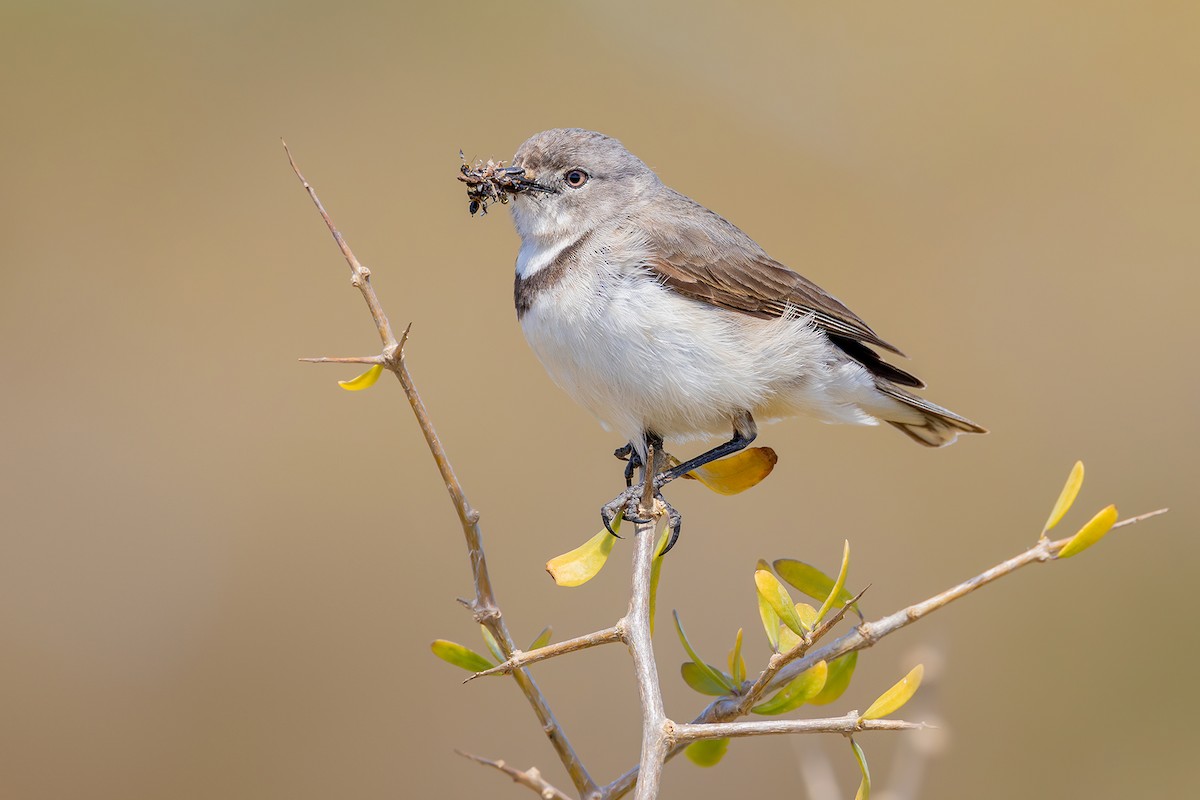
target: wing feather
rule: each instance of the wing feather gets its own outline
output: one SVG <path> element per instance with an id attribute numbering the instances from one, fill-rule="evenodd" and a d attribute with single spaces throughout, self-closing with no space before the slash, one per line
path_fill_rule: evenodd
<path id="1" fill-rule="evenodd" d="M 884 362 L 862 345 L 870 345 L 904 356 L 900 350 L 878 336 L 866 323 L 832 295 L 767 255 L 751 238 L 723 218 L 676 192 L 667 189 L 673 196 L 667 202 L 656 206 L 655 220 L 645 220 L 652 255 L 643 265 L 657 275 L 664 285 L 685 296 L 723 308 L 762 318 L 778 317 L 788 313 L 811 316 L 848 354 L 871 369 L 881 364 L 889 374 L 880 376 L 911 386 L 921 386 L 920 380 Z M 659 216 L 665 210 L 665 221 Z"/>

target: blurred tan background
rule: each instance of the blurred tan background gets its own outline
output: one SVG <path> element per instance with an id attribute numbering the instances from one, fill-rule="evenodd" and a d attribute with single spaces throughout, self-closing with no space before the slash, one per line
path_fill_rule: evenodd
<path id="1" fill-rule="evenodd" d="M 947 669 L 925 715 L 943 724 L 950 746 L 929 768 L 922 798 L 1167 796 L 1194 784 L 1196 617 L 1197 274 L 1200 249 L 1200 13 L 1194 3 L 757 3 L 739 10 L 693 3 L 306 3 L 8 2 L 0 9 L 0 328 L 4 344 L 0 481 L 0 794 L 7 799 L 525 797 L 529 792 L 452 754 L 455 747 L 532 766 L 569 785 L 516 688 L 502 681 L 471 683 L 427 651 L 434 637 L 481 645 L 457 598 L 471 592 L 460 528 L 395 382 L 356 395 L 335 386 L 357 370 L 297 364 L 297 356 L 374 354 L 379 342 L 339 254 L 282 157 L 282 135 L 362 260 L 396 323 L 414 322 L 409 362 L 483 525 L 499 597 L 520 640 L 551 623 L 562 638 L 612 623 L 626 605 L 628 543 L 593 584 L 556 590 L 541 564 L 597 531 L 597 508 L 619 488 L 618 442 L 552 386 L 522 340 L 510 300 L 517 241 L 505 209 L 469 219 L 456 156 L 508 158 L 527 135 L 552 126 L 587 126 L 618 136 L 671 184 L 738 223 L 776 256 L 832 291 L 911 356 L 933 397 L 994 431 L 930 452 L 890 430 L 834 428 L 797 420 L 762 431 L 782 459 L 767 483 L 732 499 L 687 483 L 669 491 L 687 523 L 667 566 L 659 609 L 679 608 L 696 644 L 716 661 L 744 625 L 753 665 L 766 659 L 750 581 L 755 559 L 796 556 L 833 569 L 844 536 L 853 539 L 852 584 L 873 586 L 865 608 L 877 617 L 964 579 L 1031 544 L 1073 460 L 1083 458 L 1089 477 L 1068 530 L 1110 501 L 1128 515 L 1170 505 L 1171 515 L 1113 536 L 1083 558 L 1024 571 L 876 647 L 837 712 L 864 705 L 912 665 L 915 647 L 936 647 Z M 627 656 L 616 647 L 547 664 L 536 673 L 581 754 L 604 781 L 637 759 L 636 702 Z M 842 741 L 739 741 L 713 772 L 679 761 L 668 769 L 664 796 L 800 795 L 800 748 L 825 747 L 848 798 L 856 770 Z M 704 704 L 678 680 L 679 642 L 659 628 L 668 713 L 687 719 Z M 895 737 L 863 736 L 880 790 L 888 785 Z"/>

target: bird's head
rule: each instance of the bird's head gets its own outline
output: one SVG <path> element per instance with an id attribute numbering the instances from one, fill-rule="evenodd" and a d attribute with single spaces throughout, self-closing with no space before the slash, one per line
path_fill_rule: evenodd
<path id="1" fill-rule="evenodd" d="M 600 133 L 579 129 L 553 129 L 536 134 L 521 145 L 514 156 L 513 167 L 523 169 L 523 185 L 514 195 L 511 207 L 515 225 L 522 238 L 556 239 L 584 231 L 617 217 L 662 184 L 654 172 L 615 139 Z"/>

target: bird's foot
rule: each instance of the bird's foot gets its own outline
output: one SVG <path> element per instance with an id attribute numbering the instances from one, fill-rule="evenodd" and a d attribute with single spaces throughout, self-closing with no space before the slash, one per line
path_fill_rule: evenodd
<path id="1" fill-rule="evenodd" d="M 602 522 L 609 533 L 619 537 L 612 525 L 618 516 L 635 524 L 646 524 L 653 521 L 642 517 L 640 506 L 644 493 L 643 484 L 628 488 L 601 509 Z M 659 555 L 665 555 L 674 545 L 679 537 L 682 521 L 681 514 L 665 500 L 658 490 L 661 484 L 656 478 L 654 495 L 655 509 L 654 515 L 666 513 L 670 529 L 670 534 L 667 544 Z M 658 511 L 659 503 L 662 510 Z"/>
<path id="2" fill-rule="evenodd" d="M 627 462 L 624 470 L 625 481 L 627 488 L 632 486 L 634 474 L 636 470 L 642 467 L 642 462 L 640 457 L 634 449 L 632 444 L 627 444 L 622 447 L 618 448 L 614 451 L 614 455 L 617 459 L 622 460 Z"/>

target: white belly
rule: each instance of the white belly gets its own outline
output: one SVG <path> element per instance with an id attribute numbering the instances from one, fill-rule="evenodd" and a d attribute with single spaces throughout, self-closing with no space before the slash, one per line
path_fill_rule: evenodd
<path id="1" fill-rule="evenodd" d="M 749 410 L 760 422 L 805 413 L 830 422 L 875 423 L 856 403 L 876 394 L 872 380 L 862 367 L 846 358 L 806 320 L 791 318 L 762 320 L 690 300 L 658 284 L 646 273 L 623 274 L 614 268 L 601 273 L 574 268 L 536 298 L 521 320 L 525 336 L 554 381 L 577 401 L 624 438 L 634 442 L 648 429 L 671 441 L 706 435 L 729 436 L 734 414 Z"/>

